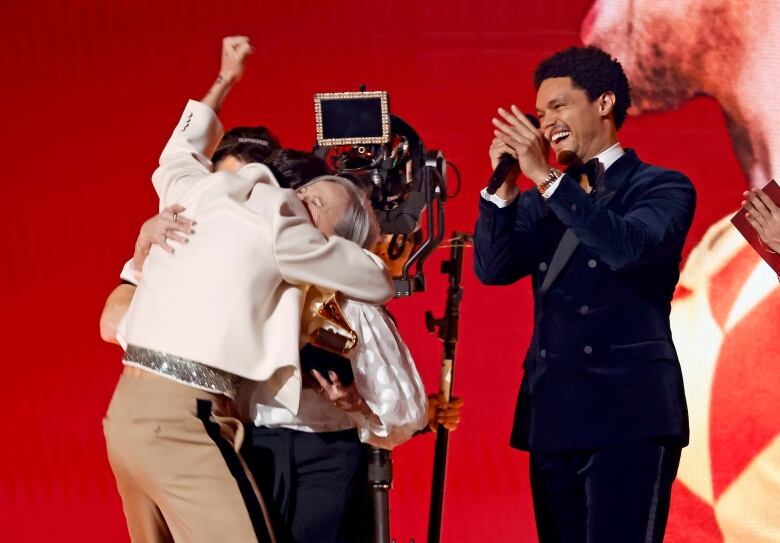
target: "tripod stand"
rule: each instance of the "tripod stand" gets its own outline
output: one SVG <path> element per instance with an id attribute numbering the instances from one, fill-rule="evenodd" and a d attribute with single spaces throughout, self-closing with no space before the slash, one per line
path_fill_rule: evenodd
<path id="1" fill-rule="evenodd" d="M 463 260 L 463 250 L 471 240 L 470 235 L 455 231 L 450 242 L 451 252 L 451 259 L 442 263 L 442 272 L 449 276 L 449 284 L 444 316 L 438 319 L 433 318 L 431 311 L 426 313 L 426 324 L 429 331 L 434 332 L 438 327 L 438 337 L 443 342 L 444 350 L 441 371 L 440 394 L 444 402 L 451 401 L 454 375 L 456 348 L 458 337 L 459 309 L 463 291 L 460 285 L 461 283 Z M 447 455 L 448 451 L 449 431 L 440 424 L 437 429 L 434 458 L 431 499 L 429 515 L 428 543 L 439 543 L 441 535 Z"/>

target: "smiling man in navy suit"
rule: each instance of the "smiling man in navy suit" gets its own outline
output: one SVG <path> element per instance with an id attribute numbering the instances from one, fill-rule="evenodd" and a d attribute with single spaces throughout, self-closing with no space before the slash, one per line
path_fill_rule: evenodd
<path id="1" fill-rule="evenodd" d="M 494 169 L 505 153 L 518 160 L 518 165 L 495 194 L 482 193 L 475 238 L 477 275 L 484 284 L 506 285 L 530 274 L 534 293 L 534 333 L 527 353 L 511 441 L 513 447 L 530 451 L 531 483 L 540 542 L 632 543 L 662 541 L 681 449 L 688 442 L 688 420 L 682 377 L 669 325 L 670 302 L 679 276 L 680 255 L 695 211 L 695 188 L 683 174 L 644 163 L 633 150 L 621 148 L 617 135 L 630 104 L 629 84 L 620 64 L 599 48 L 570 48 L 543 61 L 536 70 L 538 130 L 516 107 L 499 110 L 490 154 Z M 515 184 L 520 172 L 537 186 L 521 193 Z M 550 149 L 565 172 L 552 167 L 548 160 Z"/>

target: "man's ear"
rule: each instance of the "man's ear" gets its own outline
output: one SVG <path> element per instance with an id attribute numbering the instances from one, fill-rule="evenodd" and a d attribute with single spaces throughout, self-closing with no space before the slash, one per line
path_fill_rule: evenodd
<path id="1" fill-rule="evenodd" d="M 610 91 L 606 91 L 597 99 L 598 101 L 599 113 L 603 116 L 607 116 L 613 111 L 616 99 L 615 94 Z"/>

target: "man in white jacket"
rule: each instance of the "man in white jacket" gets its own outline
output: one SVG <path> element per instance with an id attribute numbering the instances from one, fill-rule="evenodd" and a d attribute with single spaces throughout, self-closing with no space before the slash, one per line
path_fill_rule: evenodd
<path id="1" fill-rule="evenodd" d="M 338 178 L 325 177 L 304 192 L 281 189 L 270 169 L 263 165 L 227 161 L 216 173 L 209 160 L 223 132 L 216 114 L 230 88 L 242 75 L 245 60 L 252 50 L 248 38 L 237 36 L 224 39 L 221 74 L 201 103 L 190 100 L 160 159 L 153 181 L 162 209 L 176 202 L 184 206 L 203 231 L 171 255 L 158 247 L 152 248 L 143 266 L 143 276 L 126 315 L 124 370 L 103 423 L 109 455 L 133 540 L 232 541 L 273 540 L 254 483 L 238 453 L 244 433 L 232 402 L 241 381 L 263 381 L 268 394 L 288 409 L 297 413 L 301 387 L 298 344 L 302 295 L 299 285 L 313 284 L 373 303 L 382 303 L 394 294 L 391 279 L 378 261 L 355 244 L 337 236 L 324 237 L 342 217 L 359 215 L 363 211 L 361 197 Z"/>

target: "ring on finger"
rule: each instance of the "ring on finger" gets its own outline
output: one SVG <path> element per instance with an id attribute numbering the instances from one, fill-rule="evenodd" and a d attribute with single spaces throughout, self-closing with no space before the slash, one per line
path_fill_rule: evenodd
<path id="1" fill-rule="evenodd" d="M 324 389 L 323 387 L 320 387 L 314 391 L 318 394 L 323 394 L 321 393 L 325 390 Z"/>
<path id="2" fill-rule="evenodd" d="M 178 213 L 176 212 L 174 212 L 172 216 L 173 222 L 176 222 L 178 217 Z"/>

